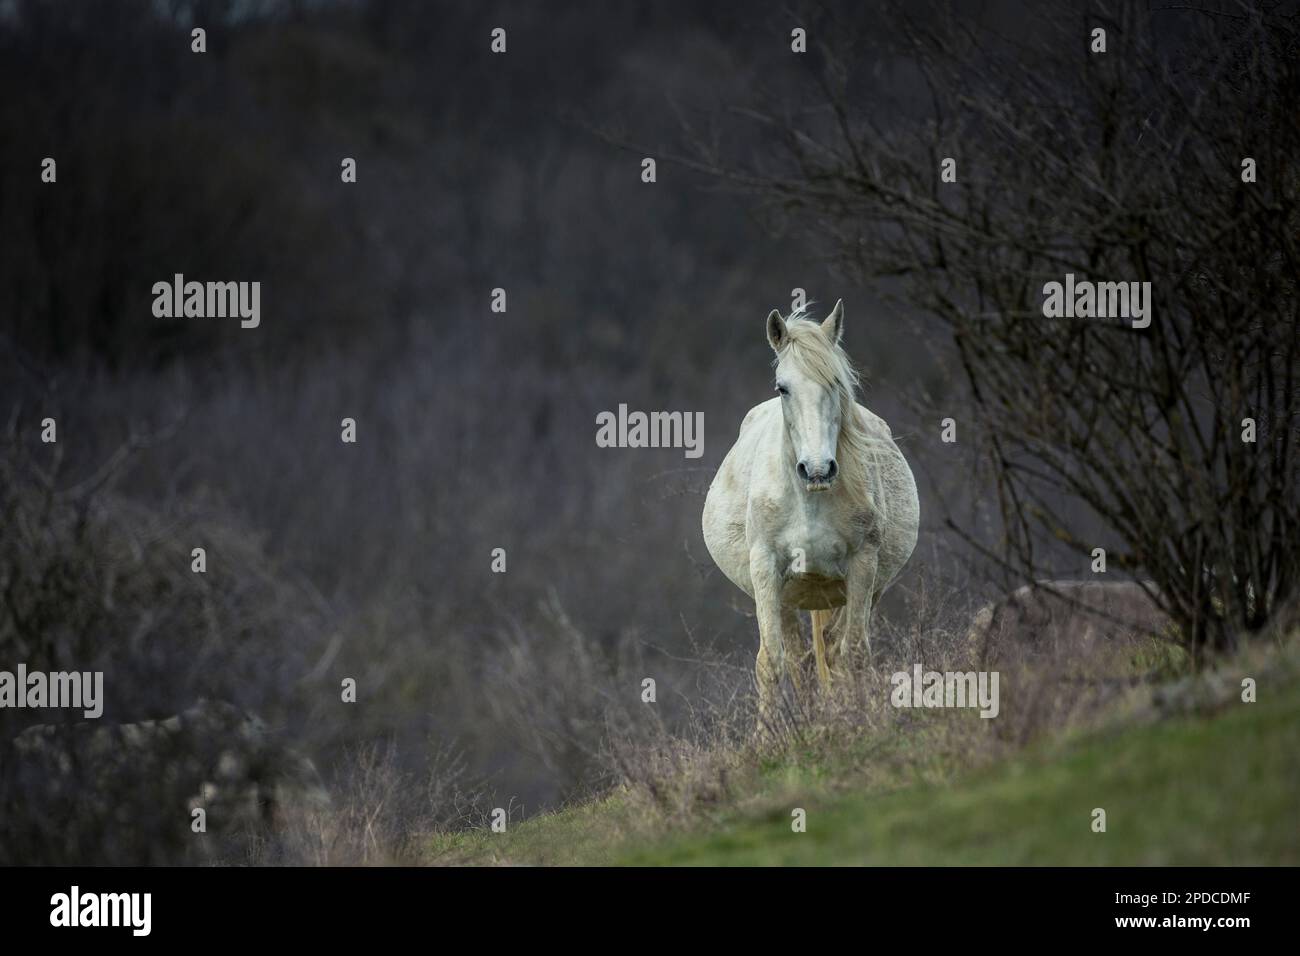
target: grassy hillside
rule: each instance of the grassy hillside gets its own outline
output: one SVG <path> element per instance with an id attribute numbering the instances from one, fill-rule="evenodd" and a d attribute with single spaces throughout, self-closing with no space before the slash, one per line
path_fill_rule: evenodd
<path id="1" fill-rule="evenodd" d="M 925 747 L 924 734 L 882 742 L 861 741 L 863 752 L 811 757 L 796 751 L 757 767 L 750 778 L 730 791 L 746 793 L 744 799 L 724 798 L 681 821 L 658 819 L 626 795 L 616 795 L 514 825 L 504 835 L 478 831 L 436 837 L 430 847 L 430 862 L 500 864 L 870 865 L 957 864 L 997 865 L 1300 864 L 1300 812 L 1294 797 L 1300 790 L 1300 683 L 1294 667 L 1272 668 L 1256 703 L 1242 703 L 1235 690 L 1204 714 L 1150 720 L 1151 711 L 1116 712 L 1104 726 L 1035 744 L 1009 758 L 967 771 L 940 754 L 931 762 L 908 761 L 905 772 L 864 773 L 863 766 L 890 767 L 901 750 Z M 1090 821 L 1096 806 L 1107 811 L 1107 833 L 1093 833 Z M 807 832 L 791 832 L 791 810 L 807 810 Z M 1227 686 L 1240 684 L 1235 671 Z"/>

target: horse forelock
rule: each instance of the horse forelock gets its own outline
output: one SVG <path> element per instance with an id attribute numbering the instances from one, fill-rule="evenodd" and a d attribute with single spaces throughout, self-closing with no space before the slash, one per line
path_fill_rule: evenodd
<path id="1" fill-rule="evenodd" d="M 859 375 L 844 350 L 828 338 L 818 321 L 808 317 L 803 313 L 794 313 L 787 321 L 788 342 L 776 358 L 776 363 L 788 354 L 792 362 L 824 384 L 836 387 L 842 397 L 854 402 Z"/>

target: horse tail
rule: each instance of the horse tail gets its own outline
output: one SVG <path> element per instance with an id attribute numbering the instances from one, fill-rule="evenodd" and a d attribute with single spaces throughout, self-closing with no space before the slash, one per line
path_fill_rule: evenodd
<path id="1" fill-rule="evenodd" d="M 846 606 L 821 610 L 809 611 L 810 618 L 815 626 L 820 621 L 823 634 L 828 635 L 841 625 L 846 612 Z"/>
<path id="2" fill-rule="evenodd" d="M 810 611 L 810 615 L 815 661 L 819 683 L 825 686 L 829 685 L 830 678 L 827 636 L 836 616 L 836 611 L 830 609 Z"/>

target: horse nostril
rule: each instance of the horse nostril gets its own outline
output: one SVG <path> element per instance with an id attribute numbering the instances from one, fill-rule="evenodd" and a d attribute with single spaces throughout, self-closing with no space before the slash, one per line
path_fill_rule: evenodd
<path id="1" fill-rule="evenodd" d="M 837 462 L 832 458 L 828 463 L 826 475 L 827 480 L 833 479 L 837 473 Z"/>
<path id="2" fill-rule="evenodd" d="M 805 462 L 801 460 L 797 465 L 797 472 L 801 479 L 808 481 L 808 474 Z"/>

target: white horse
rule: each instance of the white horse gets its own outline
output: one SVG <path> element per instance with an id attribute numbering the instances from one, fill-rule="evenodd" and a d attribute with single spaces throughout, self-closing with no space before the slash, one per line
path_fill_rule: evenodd
<path id="1" fill-rule="evenodd" d="M 840 301 L 820 324 L 801 311 L 785 319 L 774 309 L 767 318 L 767 338 L 776 355 L 776 396 L 750 409 L 742 423 L 739 435 L 710 486 L 703 513 L 703 533 L 709 553 L 725 575 L 754 599 L 761 639 L 756 668 L 762 709 L 769 705 L 790 657 L 801 658 L 798 608 L 812 611 L 812 636 L 819 684 L 829 687 L 831 661 L 848 652 L 856 635 L 870 655 L 868 624 L 872 608 L 911 555 L 918 535 L 919 505 L 914 479 L 885 422 L 855 401 L 858 377 L 841 346 L 844 309 Z M 834 608 L 841 608 L 835 642 L 827 648 L 824 631 Z M 789 669 L 797 688 L 797 666 Z"/>

